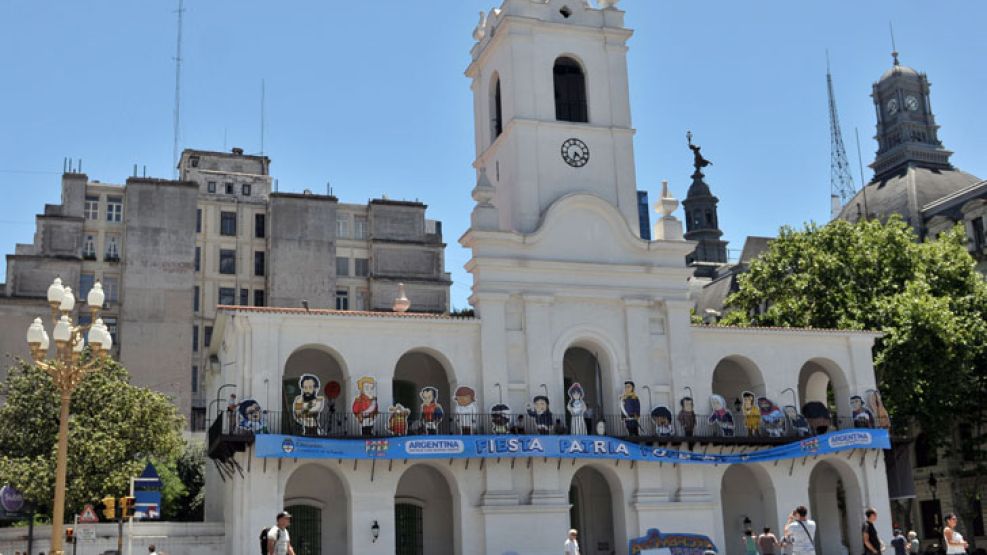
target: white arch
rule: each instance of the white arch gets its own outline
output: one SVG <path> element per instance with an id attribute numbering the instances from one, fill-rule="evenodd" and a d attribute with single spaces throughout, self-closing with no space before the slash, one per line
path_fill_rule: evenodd
<path id="1" fill-rule="evenodd" d="M 852 467 L 843 459 L 836 457 L 829 457 L 816 462 L 809 475 L 808 488 L 811 514 L 817 525 L 817 553 L 837 553 L 845 551 L 839 545 L 846 541 L 850 553 L 862 552 L 862 541 L 859 531 L 859 523 L 864 522 L 864 498 L 860 483 Z M 838 507 L 837 487 L 841 481 L 845 498 L 846 513 L 842 516 Z"/>
<path id="2" fill-rule="evenodd" d="M 288 473 L 283 483 L 283 506 L 300 505 L 318 508 L 321 512 L 321 543 L 323 552 L 349 552 L 352 541 L 349 532 L 352 528 L 352 509 L 350 485 L 344 474 L 323 461 L 312 461 L 298 465 Z M 342 490 L 343 499 L 329 498 L 335 491 L 335 483 Z M 293 481 L 302 481 L 297 486 Z M 326 481 L 327 475 L 333 478 Z"/>
<path id="3" fill-rule="evenodd" d="M 846 373 L 839 364 L 829 358 L 815 357 L 804 362 L 800 368 L 798 379 L 799 403 L 803 405 L 811 401 L 817 401 L 827 405 L 827 388 L 832 386 L 833 391 L 839 414 L 842 418 L 849 416 L 849 397 L 852 395 Z"/>
<path id="4" fill-rule="evenodd" d="M 348 381 L 350 378 L 349 370 L 345 359 L 339 351 L 327 345 L 320 343 L 308 343 L 299 346 L 292 350 L 284 359 L 281 365 L 281 375 L 284 376 L 288 363 L 292 357 L 304 351 L 313 350 L 327 355 L 334 360 L 339 367 L 344 381 Z"/>
<path id="5" fill-rule="evenodd" d="M 759 464 L 734 464 L 727 467 L 721 478 L 721 509 L 726 550 L 726 555 L 738 555 L 745 552 L 739 540 L 744 532 L 744 518 L 750 519 L 750 527 L 757 535 L 763 527 L 770 527 L 775 534 L 779 534 L 779 525 L 775 489 L 769 473 Z"/>
<path id="6" fill-rule="evenodd" d="M 438 474 L 445 483 L 449 491 L 451 498 L 452 530 L 453 535 L 450 553 L 459 553 L 459 546 L 463 546 L 462 529 L 462 501 L 465 497 L 459 482 L 448 466 L 432 461 L 417 461 L 411 464 L 402 465 L 394 479 L 394 491 L 392 495 L 396 500 L 400 499 L 399 492 L 402 481 L 410 470 L 421 467 Z M 423 500 L 417 499 L 418 504 Z"/>

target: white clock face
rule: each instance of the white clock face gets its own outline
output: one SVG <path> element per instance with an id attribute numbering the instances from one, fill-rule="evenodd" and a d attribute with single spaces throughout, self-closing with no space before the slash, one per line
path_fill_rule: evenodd
<path id="1" fill-rule="evenodd" d="M 892 115 L 898 112 L 898 103 L 897 99 L 891 98 L 887 103 L 887 112 Z"/>
<path id="2" fill-rule="evenodd" d="M 918 110 L 919 106 L 918 99 L 914 96 L 907 96 L 905 100 L 905 105 L 908 110 L 913 112 Z"/>

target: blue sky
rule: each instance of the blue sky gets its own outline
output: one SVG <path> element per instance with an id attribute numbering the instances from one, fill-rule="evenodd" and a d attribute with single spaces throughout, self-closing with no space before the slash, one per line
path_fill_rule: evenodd
<path id="1" fill-rule="evenodd" d="M 713 164 L 706 178 L 720 199 L 720 222 L 732 249 L 740 249 L 746 235 L 773 235 L 779 226 L 829 219 L 829 136 L 825 82 L 825 49 L 829 49 L 844 136 L 859 187 L 854 129 L 858 128 L 865 167 L 876 149 L 871 85 L 891 63 L 888 21 L 893 20 L 901 62 L 929 74 L 940 136 L 959 168 L 987 178 L 987 63 L 987 42 L 977 39 L 987 18 L 987 3 L 973 0 L 932 3 L 909 0 L 794 2 L 789 0 L 676 2 L 661 0 L 624 0 L 620 5 L 636 35 L 630 40 L 629 65 L 638 185 L 654 198 L 664 178 L 679 198 L 684 196 L 692 166 L 684 135 L 689 128 Z M 328 181 L 343 202 L 363 202 L 378 195 L 426 201 L 430 217 L 443 220 L 454 305 L 464 307 L 472 278 L 461 268 L 469 256 L 456 242 L 468 224 L 473 157 L 472 107 L 468 81 L 463 75 L 478 13 L 500 0 L 340 1 L 186 0 L 181 147 L 259 151 L 260 80 L 266 80 L 266 152 L 282 191 L 324 190 Z M 122 184 L 136 162 L 154 176 L 171 177 L 176 1 L 133 2 L 121 0 L 94 2 L 0 0 L 0 191 L 5 209 L 0 217 L 0 253 L 13 253 L 14 243 L 32 240 L 34 215 L 58 200 L 63 157 L 79 159 L 91 179 Z"/>

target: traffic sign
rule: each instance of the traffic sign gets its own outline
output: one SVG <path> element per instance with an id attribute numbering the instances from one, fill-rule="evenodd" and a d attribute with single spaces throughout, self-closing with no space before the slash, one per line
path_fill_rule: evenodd
<path id="1" fill-rule="evenodd" d="M 78 539 L 84 540 L 91 541 L 96 539 L 96 528 L 93 526 L 81 526 L 77 528 L 76 533 Z"/>
<path id="2" fill-rule="evenodd" d="M 99 519 L 96 513 L 91 504 L 86 504 L 78 519 L 78 523 L 98 523 Z"/>

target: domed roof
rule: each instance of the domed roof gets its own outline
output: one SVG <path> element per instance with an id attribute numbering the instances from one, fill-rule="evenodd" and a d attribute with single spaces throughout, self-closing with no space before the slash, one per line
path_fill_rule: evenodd
<path id="1" fill-rule="evenodd" d="M 862 189 L 842 208 L 839 219 L 854 222 L 864 217 L 874 217 L 883 220 L 896 213 L 901 215 L 906 222 L 919 231 L 923 228 L 921 211 L 924 206 L 939 199 L 980 181 L 979 177 L 954 169 L 935 169 L 911 165 L 907 165 L 897 172 L 880 180 L 872 182 Z"/>
<path id="2" fill-rule="evenodd" d="M 914 69 L 897 63 L 883 73 L 879 81 L 882 82 L 896 75 L 918 77 L 919 73 Z"/>

